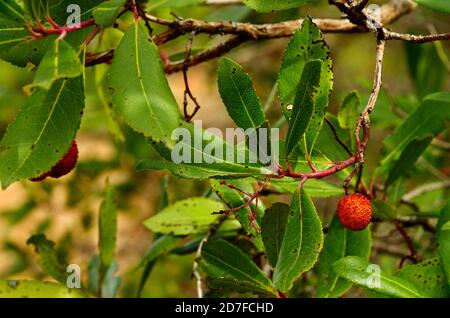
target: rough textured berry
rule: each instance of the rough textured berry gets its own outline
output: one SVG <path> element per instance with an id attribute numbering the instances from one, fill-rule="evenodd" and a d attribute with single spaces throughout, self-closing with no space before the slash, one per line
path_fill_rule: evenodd
<path id="1" fill-rule="evenodd" d="M 337 213 L 340 223 L 345 227 L 353 231 L 357 231 L 362 230 L 368 226 L 371 220 L 372 214 L 372 208 L 370 202 L 364 195 L 360 194 L 352 194 L 343 198 L 338 202 L 337 209 Z"/>
<path id="2" fill-rule="evenodd" d="M 48 177 L 58 178 L 67 174 L 72 171 L 75 166 L 77 162 L 78 156 L 78 150 L 77 145 L 75 140 L 74 140 L 69 150 L 59 162 L 47 172 L 38 177 L 29 180 L 37 182 L 43 180 Z"/>

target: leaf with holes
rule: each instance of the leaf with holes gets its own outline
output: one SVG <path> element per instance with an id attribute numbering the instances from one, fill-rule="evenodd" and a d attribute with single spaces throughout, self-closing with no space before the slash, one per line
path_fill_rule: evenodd
<path id="1" fill-rule="evenodd" d="M 262 126 L 266 120 L 257 95 L 252 83 L 252 80 L 249 75 L 245 73 L 240 65 L 229 59 L 223 58 L 220 62 L 218 70 L 218 84 L 220 94 L 230 116 L 238 126 L 244 129 L 251 128 L 257 128 Z"/>
<path id="2" fill-rule="evenodd" d="M 145 226 L 154 232 L 158 233 L 178 235 L 187 235 L 197 233 L 205 232 L 213 222 L 214 223 L 218 219 L 219 215 L 212 213 L 221 211 L 224 207 L 222 203 L 214 200 L 201 197 L 194 197 L 177 202 L 167 207 L 155 215 L 144 221 Z"/>
<path id="3" fill-rule="evenodd" d="M 323 239 L 322 225 L 313 203 L 304 189 L 302 189 L 294 194 L 284 236 L 273 275 L 273 282 L 276 287 L 282 291 L 286 291 L 290 290 L 295 280 L 303 273 L 312 268 L 317 260 L 319 254 L 322 249 Z"/>
<path id="4" fill-rule="evenodd" d="M 321 60 L 314 60 L 307 62 L 303 70 L 300 81 L 297 87 L 297 90 L 289 123 L 288 131 L 286 139 L 285 157 L 289 157 L 292 152 L 302 139 L 309 126 L 312 117 L 315 110 L 315 106 L 314 97 L 318 90 L 322 64 Z"/>
<path id="5" fill-rule="evenodd" d="M 311 117 L 308 129 L 306 133 L 306 143 L 308 151 L 311 152 L 316 142 L 317 137 L 321 129 L 333 83 L 332 63 L 329 49 L 319 28 L 313 23 L 311 17 L 306 17 L 301 28 L 295 32 L 286 49 L 280 70 L 278 80 L 279 94 L 282 105 L 282 109 L 287 118 L 291 117 L 291 112 L 288 106 L 294 104 L 300 82 L 307 63 L 313 60 L 322 60 L 319 84 L 317 86 L 318 93 L 313 96 L 314 112 Z"/>

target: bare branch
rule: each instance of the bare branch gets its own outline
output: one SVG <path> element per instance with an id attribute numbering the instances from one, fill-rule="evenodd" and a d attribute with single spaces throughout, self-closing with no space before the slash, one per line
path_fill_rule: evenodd
<path id="1" fill-rule="evenodd" d="M 442 189 L 450 188 L 450 180 L 445 181 L 428 183 L 418 187 L 411 191 L 407 193 L 403 196 L 402 200 L 409 202 L 410 201 L 414 198 L 426 193 L 437 190 Z"/>
<path id="2" fill-rule="evenodd" d="M 450 40 L 450 32 L 446 33 L 439 34 L 423 35 L 403 34 L 389 31 L 385 30 L 385 36 L 386 40 L 400 40 L 417 43 L 424 43 L 428 42 L 437 41 Z"/>

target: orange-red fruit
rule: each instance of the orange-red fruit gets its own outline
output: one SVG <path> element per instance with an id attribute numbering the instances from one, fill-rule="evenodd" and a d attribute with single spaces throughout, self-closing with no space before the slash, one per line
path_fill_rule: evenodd
<path id="1" fill-rule="evenodd" d="M 72 171 L 75 166 L 77 162 L 78 156 L 78 150 L 77 145 L 75 140 L 74 140 L 69 150 L 64 156 L 55 166 L 51 168 L 51 170 L 38 177 L 31 179 L 31 181 L 41 181 L 48 177 L 58 178 L 67 174 Z"/>
<path id="2" fill-rule="evenodd" d="M 372 214 L 372 208 L 370 202 L 364 195 L 360 194 L 351 194 L 343 198 L 338 202 L 337 209 L 337 213 L 340 223 L 345 227 L 353 231 L 357 231 L 362 230 L 368 226 L 371 220 Z"/>

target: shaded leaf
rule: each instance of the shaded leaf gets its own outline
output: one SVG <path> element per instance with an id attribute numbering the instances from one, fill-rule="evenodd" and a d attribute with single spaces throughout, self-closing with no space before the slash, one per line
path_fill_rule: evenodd
<path id="1" fill-rule="evenodd" d="M 321 222 L 316 212 L 314 205 L 305 190 L 302 189 L 294 194 L 289 215 L 288 222 L 275 269 L 273 275 L 273 283 L 279 290 L 284 291 L 291 289 L 294 281 L 303 273 L 312 268 L 315 263 L 322 248 L 323 242 L 323 235 Z"/>
<path id="2" fill-rule="evenodd" d="M 208 275 L 217 278 L 227 278 L 239 281 L 241 283 L 247 285 L 255 285 L 255 289 L 261 290 L 266 290 L 270 293 L 274 293 L 271 282 L 267 276 L 257 267 L 255 263 L 246 256 L 240 249 L 226 241 L 221 239 L 207 242 L 202 249 L 202 258 L 200 263 L 201 269 L 205 271 Z"/>
<path id="3" fill-rule="evenodd" d="M 292 153 L 294 149 L 299 143 L 307 129 L 314 111 L 314 96 L 317 92 L 321 73 L 322 63 L 320 60 L 313 60 L 306 63 L 303 70 L 300 81 L 298 85 L 291 116 L 289 120 L 289 125 L 286 140 L 286 149 L 285 153 L 287 158 Z"/>
<path id="4" fill-rule="evenodd" d="M 250 293 L 262 296 L 263 297 L 276 297 L 277 295 L 274 290 L 269 290 L 265 288 L 261 288 L 261 286 L 257 284 L 251 283 L 247 281 L 242 281 L 227 277 L 223 277 L 219 278 L 209 278 L 207 281 L 207 286 L 213 290 L 227 291 L 245 293 Z"/>
<path id="5" fill-rule="evenodd" d="M 284 236 L 290 210 L 290 206 L 287 204 L 279 202 L 275 202 L 270 208 L 266 209 L 263 219 L 262 224 L 262 236 L 267 256 L 272 267 L 276 266 L 277 262 Z"/>
<path id="6" fill-rule="evenodd" d="M 450 14 L 450 3 L 446 0 L 416 0 L 414 1 L 430 9 L 441 12 Z"/>
<path id="7" fill-rule="evenodd" d="M 306 17 L 300 29 L 296 31 L 288 45 L 284 55 L 279 75 L 279 93 L 283 111 L 288 119 L 291 115 L 291 111 L 288 110 L 288 106 L 294 104 L 299 84 L 307 63 L 313 60 L 321 60 L 322 62 L 319 82 L 316 93 L 313 98 L 314 112 L 310 120 L 309 126 L 306 132 L 306 146 L 310 154 L 316 142 L 317 137 L 321 129 L 325 112 L 329 102 L 329 95 L 332 89 L 333 82 L 332 65 L 329 49 L 325 42 L 322 34 L 320 30 L 312 21 L 311 17 Z"/>

